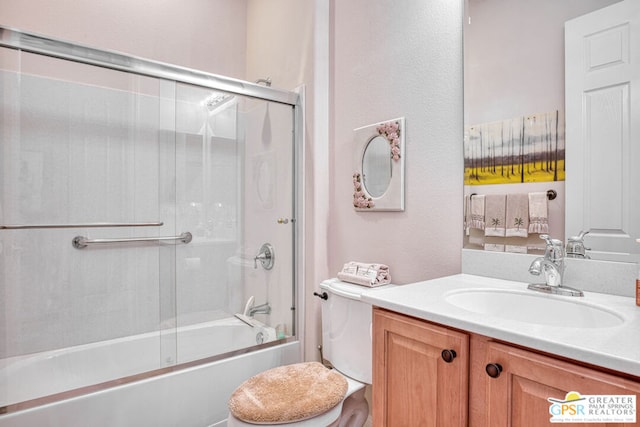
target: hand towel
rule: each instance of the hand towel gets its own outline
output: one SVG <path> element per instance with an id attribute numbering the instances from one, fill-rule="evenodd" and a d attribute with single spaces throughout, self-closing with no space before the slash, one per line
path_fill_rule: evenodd
<path id="1" fill-rule="evenodd" d="M 529 215 L 529 210 L 528 195 L 523 193 L 511 194 L 507 195 L 506 208 L 506 237 L 528 237 Z"/>
<path id="2" fill-rule="evenodd" d="M 500 195 L 494 195 L 485 195 L 485 236 L 505 236 L 506 198 L 504 194 Z"/>
<path id="3" fill-rule="evenodd" d="M 364 286 L 373 287 L 391 283 L 391 279 L 388 265 L 373 263 L 352 262 L 344 264 L 342 271 L 338 272 L 337 276 L 340 280 Z"/>
<path id="4" fill-rule="evenodd" d="M 529 193 L 528 197 L 529 201 L 529 233 L 537 233 L 541 234 L 549 232 L 548 217 L 548 200 L 546 192 L 536 192 L 532 193 Z"/>
<path id="5" fill-rule="evenodd" d="M 471 200 L 470 202 L 471 196 L 469 195 L 465 195 L 464 198 L 463 203 L 464 207 L 463 224 L 463 230 L 468 237 L 469 233 L 470 227 L 469 227 L 471 219 L 470 214 L 470 206 Z"/>
<path id="6" fill-rule="evenodd" d="M 470 198 L 470 217 L 469 228 L 474 228 L 482 230 L 486 229 L 485 228 L 485 195 L 472 195 Z"/>

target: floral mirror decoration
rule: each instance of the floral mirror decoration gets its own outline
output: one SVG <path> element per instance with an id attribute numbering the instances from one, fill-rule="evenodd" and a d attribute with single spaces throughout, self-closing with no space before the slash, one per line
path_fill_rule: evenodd
<path id="1" fill-rule="evenodd" d="M 355 171 L 352 177 L 353 191 L 353 205 L 356 211 L 404 211 L 404 192 L 405 128 L 404 118 L 398 118 L 354 129 L 354 141 L 356 146 Z"/>

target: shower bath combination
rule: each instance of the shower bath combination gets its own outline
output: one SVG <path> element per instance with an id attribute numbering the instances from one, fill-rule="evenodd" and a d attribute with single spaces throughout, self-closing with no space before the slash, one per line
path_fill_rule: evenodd
<path id="1" fill-rule="evenodd" d="M 137 390 L 131 401 L 147 399 L 157 407 L 172 407 L 156 401 L 163 385 L 185 380 L 194 369 L 200 372 L 192 386 L 209 392 L 211 419 L 226 413 L 226 399 L 213 399 L 214 394 L 229 392 L 256 369 L 300 359 L 299 328 L 299 227 L 301 140 L 302 105 L 298 93 L 272 89 L 270 77 L 251 83 L 43 37 L 0 27 L 0 133 L 0 309 L 0 427 L 25 425 L 74 405 L 74 399 L 82 398 L 90 426 L 109 425 L 109 417 L 99 416 L 91 402 L 109 398 L 118 403 L 129 390 Z M 176 425 L 171 414 L 159 410 L 156 425 Z M 263 139 L 267 119 L 270 139 Z M 262 303 L 245 307 L 249 299 Z M 235 314 L 247 315 L 250 325 Z"/>

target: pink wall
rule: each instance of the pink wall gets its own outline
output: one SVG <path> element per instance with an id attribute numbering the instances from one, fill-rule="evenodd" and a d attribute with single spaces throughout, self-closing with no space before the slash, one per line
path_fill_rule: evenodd
<path id="1" fill-rule="evenodd" d="M 406 283 L 459 272 L 462 237 L 462 109 L 461 3 L 449 0 L 407 1 L 401 7 L 388 1 L 372 2 L 366 0 L 301 2 L 297 0 L 252 1 L 192 0 L 187 5 L 167 0 L 116 0 L 109 2 L 26 0 L 0 0 L 0 24 L 234 77 L 251 80 L 270 75 L 276 88 L 292 89 L 303 83 L 306 88 L 305 263 L 306 305 L 306 359 L 316 359 L 319 341 L 319 300 L 311 295 L 320 281 L 334 275 L 349 259 L 389 263 L 395 283 Z M 357 213 L 351 205 L 351 176 L 354 169 L 353 128 L 400 116 L 406 117 L 406 211 L 399 213 Z"/>
<path id="2" fill-rule="evenodd" d="M 245 78 L 247 0 L 190 0 L 186 3 L 169 0 L 123 0 L 101 1 L 66 0 L 53 1 L 43 0 L 0 0 L 0 24 L 6 26 L 88 45 L 99 48 L 120 51 L 128 54 L 171 63 L 237 78 Z"/>
<path id="3" fill-rule="evenodd" d="M 403 7 L 391 2 L 371 2 L 367 0 L 333 1 L 332 64 L 332 99 L 329 179 L 330 183 L 329 254 L 329 274 L 335 275 L 345 262 L 352 260 L 389 264 L 394 283 L 404 284 L 459 272 L 462 240 L 462 18 L 461 2 L 446 0 L 414 0 L 401 3 Z M 356 212 L 352 205 L 352 178 L 355 162 L 352 134 L 354 128 L 402 116 L 406 117 L 406 204 L 404 212 Z"/>
<path id="4" fill-rule="evenodd" d="M 559 2 L 555 0 L 537 0 L 534 5 L 528 0 L 467 0 L 468 5 L 464 30 L 465 42 L 465 120 L 468 125 L 497 121 L 545 111 L 564 110 L 564 23 L 568 20 L 614 3 L 620 0 L 582 0 L 578 2 Z M 503 34 L 514 34 L 509 39 Z"/>

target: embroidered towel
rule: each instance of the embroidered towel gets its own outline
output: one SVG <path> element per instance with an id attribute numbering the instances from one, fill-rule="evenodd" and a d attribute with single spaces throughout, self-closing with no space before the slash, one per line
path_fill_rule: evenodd
<path id="1" fill-rule="evenodd" d="M 528 237 L 529 215 L 528 195 L 523 193 L 518 194 L 511 194 L 507 195 L 506 208 L 506 237 Z"/>
<path id="2" fill-rule="evenodd" d="M 383 264 L 354 262 L 354 261 L 344 264 L 342 271 L 338 272 L 337 276 L 340 280 L 364 286 L 372 287 L 389 284 L 391 280 L 390 274 L 388 266 Z"/>
<path id="3" fill-rule="evenodd" d="M 548 216 L 548 200 L 546 192 L 534 192 L 528 194 L 529 204 L 529 233 L 549 233 Z"/>
<path id="4" fill-rule="evenodd" d="M 485 236 L 505 236 L 506 198 L 504 194 L 500 195 L 494 195 L 485 195 Z"/>
<path id="5" fill-rule="evenodd" d="M 486 229 L 485 228 L 485 195 L 472 195 L 470 198 L 470 217 L 469 228 L 474 228 L 482 230 Z"/>

